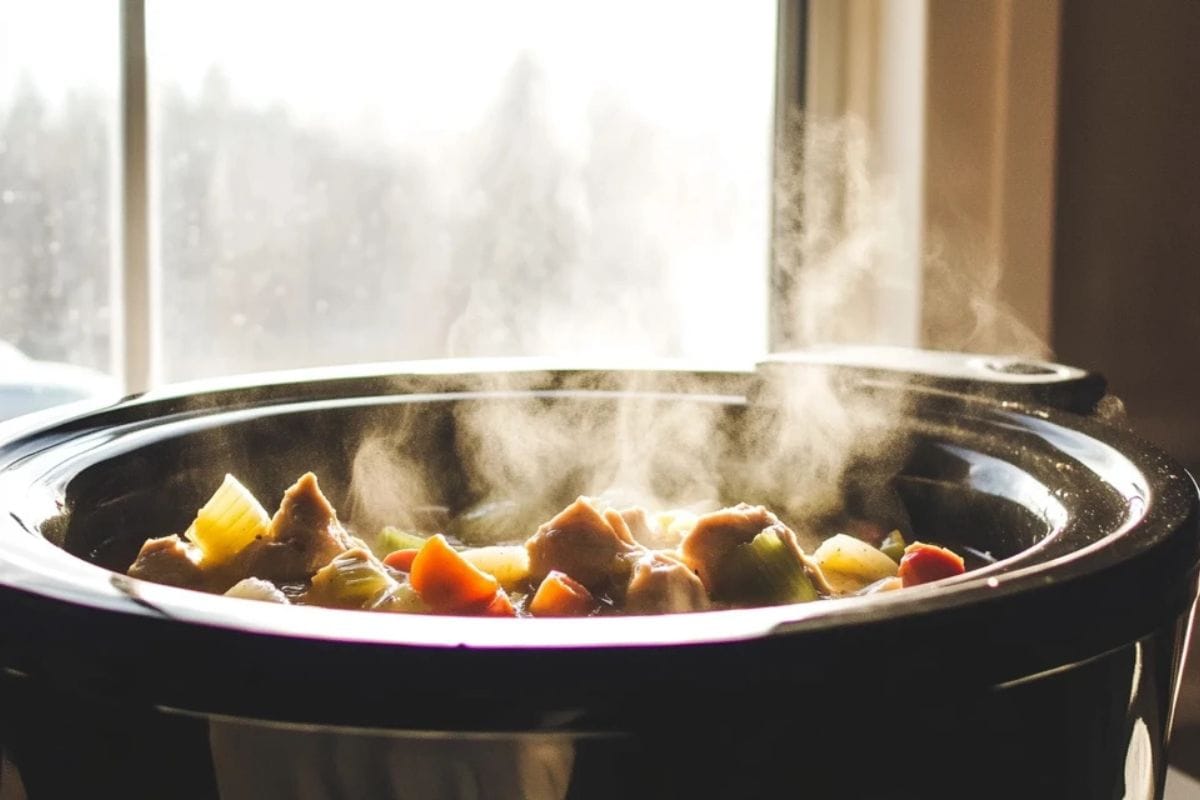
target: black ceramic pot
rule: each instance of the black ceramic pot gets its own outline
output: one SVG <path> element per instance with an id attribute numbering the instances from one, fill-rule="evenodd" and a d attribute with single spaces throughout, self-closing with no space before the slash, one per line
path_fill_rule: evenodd
<path id="1" fill-rule="evenodd" d="M 28 796 L 531 798 L 689 797 L 951 797 L 1154 798 L 1161 793 L 1172 712 L 1200 557 L 1196 486 L 1182 468 L 1134 436 L 1089 416 L 1103 389 L 1098 379 L 1075 370 L 912 354 L 840 351 L 778 360 L 754 370 L 709 372 L 552 370 L 466 371 L 451 363 L 408 365 L 396 372 L 327 373 L 155 394 L 0 429 L 0 729 L 8 766 L 0 796 L 19 780 Z M 145 538 L 183 529 L 225 472 L 235 472 L 265 501 L 310 468 L 337 505 L 345 501 L 353 456 L 365 434 L 403 428 L 405 455 L 420 462 L 446 505 L 458 509 L 478 498 L 456 442 L 463 407 L 585 409 L 597 420 L 573 460 L 548 469 L 565 497 L 606 466 L 603 432 L 631 407 L 647 420 L 692 406 L 719 422 L 710 441 L 686 444 L 716 461 L 740 448 L 742 432 L 780 413 L 782 389 L 798 369 L 834 374 L 843 392 L 902 399 L 896 444 L 848 472 L 846 497 L 886 497 L 876 512 L 925 538 L 989 554 L 998 560 L 944 583 L 873 596 L 780 607 L 649 617 L 513 620 L 377 614 L 252 603 L 130 580 L 122 574 Z M 777 502 L 789 462 L 783 458 L 773 480 L 756 487 L 744 474 L 726 474 L 720 499 Z"/>

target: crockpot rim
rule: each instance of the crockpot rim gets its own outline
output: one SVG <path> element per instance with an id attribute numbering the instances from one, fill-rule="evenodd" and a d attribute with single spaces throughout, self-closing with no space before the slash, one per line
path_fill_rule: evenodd
<path id="1" fill-rule="evenodd" d="M 0 523 L 0 535 L 7 539 L 7 557 L 0 560 L 0 585 L 14 591 L 30 591 L 52 601 L 255 634 L 294 636 L 330 643 L 440 648 L 455 647 L 519 649 L 625 647 L 708 644 L 828 627 L 876 622 L 883 618 L 920 615 L 1036 589 L 1052 572 L 1052 581 L 1061 583 L 1131 557 L 1176 530 L 1197 514 L 1196 487 L 1190 476 L 1161 451 L 1128 434 L 1073 414 L 1042 407 L 970 397 L 959 399 L 971 408 L 1078 431 L 1111 447 L 1139 471 L 1150 493 L 1145 507 L 1100 541 L 1058 558 L 998 574 L 990 570 L 968 574 L 936 586 L 910 588 L 901 595 L 841 599 L 806 605 L 729 610 L 688 615 L 597 618 L 582 626 L 570 620 L 497 620 L 448 617 L 393 617 L 330 609 L 276 607 L 138 581 L 89 563 L 61 549 L 7 515 Z M 674 375 L 684 371 L 738 384 L 754 379 L 749 370 L 660 363 L 629 368 L 562 366 L 541 360 L 507 359 L 500 361 L 444 361 L 362 366 L 245 376 L 175 386 L 114 402 L 85 402 L 61 411 L 38 415 L 21 426 L 0 425 L 0 452 L 15 445 L 16 457 L 0 462 L 0 478 L 11 478 L 11 466 L 33 453 L 20 447 L 59 433 L 79 435 L 111 416 L 131 415 L 159 426 L 179 415 L 198 416 L 221 415 L 246 407 L 279 409 L 293 403 L 315 405 L 334 397 L 368 398 L 377 381 L 474 380 L 491 376 L 522 381 L 532 376 L 564 377 L 593 375 L 602 378 L 619 374 Z M 1144 532 L 1142 548 L 1128 543 L 1132 531 Z M 294 394 L 315 390 L 320 397 L 298 401 Z M 515 642 L 510 625 L 525 628 Z M 62 577 L 76 578 L 79 582 L 63 586 Z"/>

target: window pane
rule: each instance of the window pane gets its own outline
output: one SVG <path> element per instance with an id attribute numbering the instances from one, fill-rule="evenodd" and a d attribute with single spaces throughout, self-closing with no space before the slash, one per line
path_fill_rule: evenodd
<path id="1" fill-rule="evenodd" d="M 64 362 L 93 370 L 110 370 L 110 271 L 112 260 L 114 150 L 117 74 L 117 4 L 82 1 L 10 0 L 0 6 L 0 418 L 79 393 L 96 384 L 97 374 L 30 361 Z"/>
<path id="2" fill-rule="evenodd" d="M 440 356 L 628 354 L 712 357 L 764 350 L 775 4 L 614 3 L 494 2 L 288 4 L 224 1 L 201 4 L 151 3 L 148 21 L 154 116 L 156 249 L 162 289 L 163 373 L 168 379 L 301 365 Z"/>

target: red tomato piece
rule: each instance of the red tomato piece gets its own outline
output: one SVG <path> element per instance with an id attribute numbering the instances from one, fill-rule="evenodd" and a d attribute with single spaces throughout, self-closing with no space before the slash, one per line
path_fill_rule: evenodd
<path id="1" fill-rule="evenodd" d="M 914 586 L 965 573 L 965 565 L 962 558 L 948 549 L 917 542 L 907 546 L 900 561 L 898 573 L 904 587 Z"/>

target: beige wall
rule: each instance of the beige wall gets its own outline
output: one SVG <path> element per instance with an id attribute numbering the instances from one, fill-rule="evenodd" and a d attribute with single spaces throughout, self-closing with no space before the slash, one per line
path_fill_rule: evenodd
<path id="1" fill-rule="evenodd" d="M 1109 377 L 1112 390 L 1125 400 L 1137 429 L 1195 468 L 1200 465 L 1200 3 L 1195 0 L 1156 0 L 1136 3 L 1123 0 L 1066 0 L 1063 7 L 1053 309 L 1053 345 L 1060 360 L 1098 369 Z"/>
<path id="2" fill-rule="evenodd" d="M 935 256 L 939 249 L 954 262 L 944 267 L 960 280 L 964 277 L 991 295 L 999 313 L 1026 329 L 1032 338 L 1046 344 L 1051 330 L 1051 269 L 1060 0 L 1002 0 L 990 3 L 929 0 L 928 25 L 925 219 L 929 249 Z M 941 302 L 934 285 L 926 298 L 925 333 L 926 345 L 955 348 L 964 344 L 945 334 L 961 311 L 957 304 Z M 998 325 L 989 340 L 970 342 L 974 349 L 1032 352 Z M 939 279 L 936 262 L 927 268 L 927 283 Z"/>
<path id="3" fill-rule="evenodd" d="M 1138 3 L 1115 0 L 1065 0 L 1062 23 L 1053 339 L 1060 359 L 1093 367 L 1108 375 L 1112 390 L 1125 399 L 1136 429 L 1197 470 L 1200 466 L 1200 1 L 1162 0 Z M 1171 754 L 1172 763 L 1200 776 L 1200 635 L 1193 629 Z"/>

